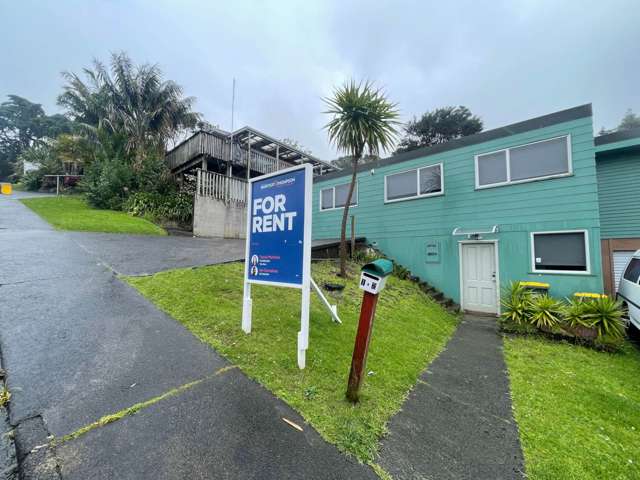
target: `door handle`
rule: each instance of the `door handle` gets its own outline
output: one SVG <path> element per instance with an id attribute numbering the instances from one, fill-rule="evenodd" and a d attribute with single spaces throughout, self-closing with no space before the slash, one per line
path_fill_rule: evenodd
<path id="1" fill-rule="evenodd" d="M 492 281 L 494 281 L 495 283 L 496 279 L 496 273 L 495 270 L 492 274 Z"/>

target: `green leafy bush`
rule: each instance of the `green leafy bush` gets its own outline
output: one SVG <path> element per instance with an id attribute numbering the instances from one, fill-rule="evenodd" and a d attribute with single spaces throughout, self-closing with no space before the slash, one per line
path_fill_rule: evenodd
<path id="1" fill-rule="evenodd" d="M 28 172 L 21 176 L 20 182 L 23 186 L 25 191 L 37 191 L 42 187 L 43 174 L 39 174 L 39 170 L 34 170 Z"/>
<path id="2" fill-rule="evenodd" d="M 623 312 L 621 302 L 609 297 L 602 297 L 600 298 L 591 300 L 584 303 L 585 307 L 585 313 L 584 317 L 591 327 L 596 329 L 598 333 L 598 338 L 608 337 L 614 339 L 620 339 L 624 337 L 625 326 L 622 317 Z"/>
<path id="3" fill-rule="evenodd" d="M 575 298 L 567 300 L 563 314 L 563 320 L 569 327 L 576 328 L 583 327 L 588 328 L 592 327 L 591 323 L 586 317 L 589 302 L 585 302 Z"/>
<path id="4" fill-rule="evenodd" d="M 352 260 L 356 263 L 360 265 L 364 265 L 365 264 L 381 258 L 386 258 L 381 252 L 370 247 L 368 247 L 363 249 L 355 251 L 352 256 Z"/>
<path id="5" fill-rule="evenodd" d="M 509 286 L 503 289 L 501 301 L 502 309 L 500 324 L 503 331 L 521 334 L 541 332 L 570 339 L 582 344 L 609 351 L 619 350 L 624 342 L 624 322 L 622 318 L 623 312 L 621 303 L 608 297 L 593 299 L 568 299 L 566 303 L 544 294 L 543 295 L 533 294 L 518 282 L 512 282 Z"/>
<path id="6" fill-rule="evenodd" d="M 43 181 L 45 175 L 54 175 L 63 173 L 63 166 L 62 162 L 55 152 L 55 148 L 51 145 L 47 143 L 39 143 L 22 152 L 14 166 L 14 173 L 13 177 L 21 183 L 27 191 L 37 191 L 42 187 Z M 25 163 L 32 165 L 35 169 L 23 174 Z"/>
<path id="7" fill-rule="evenodd" d="M 563 302 L 552 297 L 547 294 L 540 295 L 532 295 L 529 310 L 529 321 L 538 328 L 550 331 L 557 327 L 561 322 L 564 309 Z"/>
<path id="8" fill-rule="evenodd" d="M 398 278 L 403 279 L 408 279 L 411 273 L 410 272 L 407 268 L 395 262 L 393 262 L 393 270 L 392 274 Z"/>
<path id="9" fill-rule="evenodd" d="M 148 217 L 156 221 L 174 221 L 185 224 L 191 221 L 193 210 L 193 196 L 187 193 L 182 193 L 174 192 L 165 194 L 144 192 L 140 191 L 131 195 L 124 204 L 124 210 L 134 215 Z"/>
<path id="10" fill-rule="evenodd" d="M 104 209 L 121 210 L 122 206 L 134 184 L 134 173 L 130 165 L 120 159 L 122 158 L 117 157 L 112 159 L 96 159 L 85 171 L 85 176 L 81 182 L 86 194 L 86 198 L 89 204 L 94 207 Z"/>
<path id="11" fill-rule="evenodd" d="M 117 210 L 128 210 L 128 197 L 137 192 L 143 192 L 153 196 L 157 194 L 158 198 L 141 200 L 144 205 L 152 204 L 155 208 L 146 208 L 144 213 L 155 214 L 151 210 L 165 209 L 156 216 L 163 218 L 168 214 L 164 211 L 172 210 L 171 217 L 184 217 L 185 205 L 185 199 L 172 198 L 177 195 L 177 186 L 160 155 L 155 153 L 149 153 L 144 159 L 134 162 L 132 155 L 126 148 L 126 138 L 120 135 L 99 132 L 98 140 L 95 146 L 95 158 L 85 169 L 85 175 L 82 184 L 88 202 L 92 207 Z M 170 198 L 168 202 L 160 196 Z"/>
<path id="12" fill-rule="evenodd" d="M 511 323 L 518 325 L 528 324 L 532 297 L 531 291 L 522 285 L 520 282 L 514 281 L 504 288 L 501 303 L 503 310 L 501 316 L 504 322 Z"/>

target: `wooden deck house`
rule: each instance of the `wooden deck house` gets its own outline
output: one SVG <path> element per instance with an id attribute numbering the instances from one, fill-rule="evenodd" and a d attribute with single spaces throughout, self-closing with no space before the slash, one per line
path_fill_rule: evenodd
<path id="1" fill-rule="evenodd" d="M 231 133 L 220 130 L 200 130 L 168 152 L 166 156 L 167 164 L 174 174 L 189 172 L 194 173 L 197 168 L 247 180 L 246 179 L 303 163 L 311 163 L 314 167 L 314 174 L 319 175 L 337 170 L 331 163 L 320 160 L 311 155 L 247 126 Z"/>
<path id="2" fill-rule="evenodd" d="M 246 200 L 246 187 L 248 179 L 305 163 L 312 163 L 315 176 L 340 170 L 333 165 L 252 128 L 247 126 L 233 132 L 216 129 L 198 131 L 171 150 L 166 155 L 166 161 L 172 173 L 179 176 L 192 175 L 196 178 L 194 217 L 194 235 L 215 236 L 238 237 L 243 235 L 243 222 L 238 219 L 245 214 L 236 210 L 243 209 Z"/>

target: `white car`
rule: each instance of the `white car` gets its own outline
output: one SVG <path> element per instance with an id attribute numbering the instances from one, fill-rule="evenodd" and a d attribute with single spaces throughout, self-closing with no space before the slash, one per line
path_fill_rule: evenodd
<path id="1" fill-rule="evenodd" d="M 617 294 L 618 298 L 622 301 L 628 316 L 628 320 L 636 329 L 640 329 L 640 249 L 631 258 L 621 277 Z"/>

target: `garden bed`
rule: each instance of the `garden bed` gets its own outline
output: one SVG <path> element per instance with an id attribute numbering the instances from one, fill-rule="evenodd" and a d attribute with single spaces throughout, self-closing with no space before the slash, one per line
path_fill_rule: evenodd
<path id="1" fill-rule="evenodd" d="M 568 301 L 556 299 L 545 293 L 532 292 L 522 283 L 514 282 L 503 291 L 501 302 L 503 309 L 499 324 L 502 331 L 513 334 L 527 335 L 534 334 L 554 340 L 560 340 L 611 352 L 619 350 L 624 342 L 625 325 L 622 319 L 622 306 L 619 302 L 604 295 L 596 295 L 589 297 L 582 294 Z"/>

